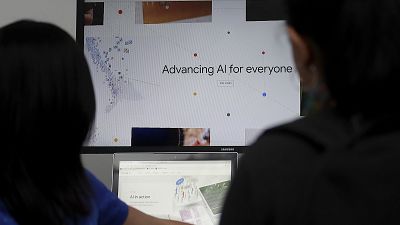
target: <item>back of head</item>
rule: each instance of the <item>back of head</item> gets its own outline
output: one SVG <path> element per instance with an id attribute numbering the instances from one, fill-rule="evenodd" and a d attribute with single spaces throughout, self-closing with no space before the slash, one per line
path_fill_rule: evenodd
<path id="1" fill-rule="evenodd" d="M 6 131 L 7 143 L 15 146 L 20 145 L 30 146 L 35 145 L 47 146 L 56 144 L 52 148 L 64 146 L 70 148 L 80 147 L 86 136 L 94 115 L 94 93 L 88 68 L 82 52 L 76 45 L 73 39 L 64 31 L 50 24 L 22 21 L 5 27 L 0 30 L 0 92 L 1 90 L 0 101 L 2 124 Z"/>
<path id="2" fill-rule="evenodd" d="M 288 8 L 288 22 L 298 33 L 307 38 L 316 46 L 320 54 L 324 80 L 340 111 L 347 114 L 359 113 L 372 116 L 376 116 L 388 112 L 397 110 L 394 98 L 398 95 L 397 90 L 400 79 L 400 0 L 395 0 L 287 0 Z"/>
<path id="3" fill-rule="evenodd" d="M 330 140 L 318 154 L 312 172 L 312 186 L 307 187 L 310 193 L 305 214 L 312 224 L 396 224 L 398 205 L 393 201 L 398 194 L 399 182 L 397 182 L 399 153 L 398 148 L 398 115 L 399 111 L 397 106 L 398 86 L 400 82 L 400 0 L 287 0 L 289 17 L 288 22 L 300 35 L 311 42 L 321 57 L 321 74 L 332 97 L 336 102 L 338 110 L 348 117 L 356 115 L 367 117 L 368 122 L 353 120 L 352 129 L 343 124 L 336 117 L 326 118 L 318 124 L 306 124 L 310 127 L 323 127 L 328 131 L 325 139 L 312 136 L 315 140 Z M 387 121 L 378 121 L 386 116 L 390 114 Z M 371 121 L 377 123 L 371 126 Z"/>
<path id="4" fill-rule="evenodd" d="M 94 117 L 95 109 L 94 92 L 88 67 L 85 60 L 83 52 L 76 45 L 73 39 L 64 31 L 50 24 L 27 21 L 19 21 L 0 29 L 0 115 L 2 128 L 0 140 L 3 145 L 0 160 L 0 178 L 2 184 L 0 188 L 0 199 L 20 224 L 26 224 L 36 218 L 36 224 L 60 223 L 63 217 L 87 212 L 83 198 L 86 186 L 83 168 L 80 159 L 80 148 L 87 135 Z"/>

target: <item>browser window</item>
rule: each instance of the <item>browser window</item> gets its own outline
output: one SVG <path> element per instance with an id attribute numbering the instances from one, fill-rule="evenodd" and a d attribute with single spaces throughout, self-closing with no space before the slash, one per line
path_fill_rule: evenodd
<path id="1" fill-rule="evenodd" d="M 183 221 L 194 224 L 210 225 L 214 225 L 218 224 L 224 200 L 230 184 L 231 178 L 231 161 L 220 160 L 204 161 L 120 161 L 119 168 L 118 197 L 128 204 L 144 212 L 157 217 Z"/>

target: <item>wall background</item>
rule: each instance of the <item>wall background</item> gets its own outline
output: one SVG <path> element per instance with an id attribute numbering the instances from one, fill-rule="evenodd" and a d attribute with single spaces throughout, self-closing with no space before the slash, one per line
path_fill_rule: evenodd
<path id="1" fill-rule="evenodd" d="M 0 26 L 3 26 L 9 23 L 22 19 L 31 19 L 41 21 L 49 22 L 57 25 L 61 27 L 65 30 L 75 38 L 76 36 L 75 28 L 76 24 L 76 0 L 0 0 Z"/>

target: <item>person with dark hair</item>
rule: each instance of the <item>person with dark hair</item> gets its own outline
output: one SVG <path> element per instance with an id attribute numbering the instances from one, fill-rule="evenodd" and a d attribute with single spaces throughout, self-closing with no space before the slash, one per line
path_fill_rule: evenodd
<path id="1" fill-rule="evenodd" d="M 159 224 L 186 224 L 178 222 L 154 218 L 128 206 L 120 200 L 89 172 L 83 168 L 80 157 L 80 151 L 91 127 L 95 114 L 95 95 L 88 67 L 83 52 L 69 35 L 58 27 L 49 24 L 29 21 L 20 21 L 0 28 L 0 117 L 2 126 L 0 140 L 2 144 L 0 162 L 0 225 L 22 225 L 33 224 L 50 225 L 117 224 Z"/>
<path id="2" fill-rule="evenodd" d="M 318 100 L 322 109 L 293 122 L 267 130 L 248 150 L 241 159 L 237 173 L 227 197 L 221 219 L 221 225 L 285 224 L 364 225 L 399 224 L 400 196 L 400 136 L 399 109 L 396 102 L 400 80 L 400 0 L 287 0 L 288 19 L 287 23 L 289 39 L 292 45 L 294 59 L 304 88 Z"/>

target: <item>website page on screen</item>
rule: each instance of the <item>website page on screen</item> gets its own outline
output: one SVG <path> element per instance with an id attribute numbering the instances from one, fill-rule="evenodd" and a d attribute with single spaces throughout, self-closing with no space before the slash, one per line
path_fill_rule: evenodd
<path id="1" fill-rule="evenodd" d="M 212 225 L 218 224 L 224 201 L 226 195 L 231 181 L 231 161 L 216 161 L 121 161 L 119 165 L 118 197 L 128 204 L 144 212 L 157 217 L 183 221 L 193 224 Z"/>
<path id="2" fill-rule="evenodd" d="M 87 0 L 84 4 L 84 49 L 92 73 L 97 101 L 97 116 L 88 146 L 142 146 L 157 143 L 157 145 L 206 146 L 245 146 L 252 143 L 262 130 L 300 117 L 300 84 L 291 55 L 291 50 L 286 31 L 285 22 L 272 14 L 275 5 L 271 3 L 271 18 L 259 18 L 250 11 L 246 0 L 200 0 L 156 1 L 110 0 L 99 1 Z"/>

